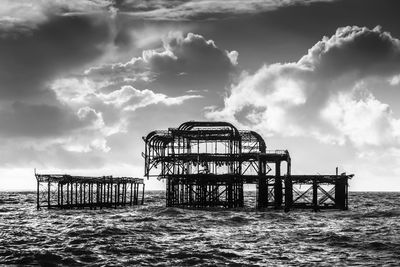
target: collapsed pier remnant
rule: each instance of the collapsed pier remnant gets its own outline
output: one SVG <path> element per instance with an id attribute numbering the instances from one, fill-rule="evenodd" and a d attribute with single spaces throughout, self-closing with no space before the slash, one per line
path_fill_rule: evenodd
<path id="1" fill-rule="evenodd" d="M 142 179 L 129 177 L 120 177 L 104 176 L 100 177 L 74 176 L 66 174 L 40 174 L 34 173 L 37 180 L 37 209 L 43 207 L 65 209 L 79 209 L 88 208 L 93 209 L 107 207 L 113 207 L 128 206 L 143 204 L 144 200 L 144 192 L 145 186 Z"/>
<path id="2" fill-rule="evenodd" d="M 243 184 L 256 184 L 256 202 L 257 208 L 275 207 L 275 209 L 310 208 L 317 210 L 327 208 L 340 209 L 344 210 L 348 209 L 348 180 L 353 175 L 291 175 L 291 158 L 288 150 L 267 150 L 265 142 L 259 134 L 253 131 L 243 131 L 226 122 L 208 122 L 190 121 L 182 124 L 177 128 L 171 128 L 164 130 L 153 131 L 143 138 L 145 142 L 145 151 L 143 155 L 145 162 L 145 177 L 157 177 L 166 181 L 166 205 L 177 207 L 222 207 L 231 208 L 244 206 Z"/>

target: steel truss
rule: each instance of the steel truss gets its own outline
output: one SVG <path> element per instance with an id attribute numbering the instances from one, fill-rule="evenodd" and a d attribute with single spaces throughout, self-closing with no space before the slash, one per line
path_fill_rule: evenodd
<path id="1" fill-rule="evenodd" d="M 143 204 L 144 200 L 144 190 L 145 186 L 142 179 L 137 178 L 104 176 L 100 177 L 74 176 L 63 174 L 40 174 L 34 173 L 37 180 L 37 209 L 43 207 L 65 209 L 71 209 L 75 208 L 79 209 L 88 208 L 93 209 L 107 207 L 114 207 Z"/>
<path id="2" fill-rule="evenodd" d="M 182 124 L 177 128 L 172 128 L 150 132 L 144 139 L 145 145 L 145 151 L 143 155 L 145 162 L 145 177 L 155 177 L 166 180 L 166 205 L 177 207 L 213 207 L 217 206 L 226 208 L 243 207 L 244 203 L 243 194 L 243 184 L 257 184 L 257 208 L 273 207 L 277 209 L 283 208 L 287 210 L 298 207 L 305 208 L 325 208 L 323 207 L 347 209 L 347 179 L 352 176 L 345 175 L 341 176 L 319 176 L 299 176 L 291 175 L 291 159 L 288 150 L 267 150 L 265 142 L 259 134 L 253 131 L 243 131 L 226 122 L 208 122 L 190 121 Z M 315 202 L 313 197 L 310 205 L 303 199 L 295 199 L 300 191 L 296 188 L 298 183 L 309 184 L 312 177 L 318 186 L 316 191 L 325 194 Z M 332 185 L 337 189 L 325 191 L 321 184 L 328 184 Z M 286 165 L 286 170 L 284 174 L 281 173 L 282 165 Z M 333 205 L 326 204 L 333 199 Z M 268 174 L 273 171 L 273 175 Z"/>

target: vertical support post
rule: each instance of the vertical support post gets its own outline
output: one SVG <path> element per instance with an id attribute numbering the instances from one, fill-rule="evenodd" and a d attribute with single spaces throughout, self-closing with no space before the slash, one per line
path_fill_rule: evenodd
<path id="1" fill-rule="evenodd" d="M 133 184 L 131 181 L 130 186 L 130 206 L 134 205 L 133 204 Z"/>
<path id="2" fill-rule="evenodd" d="M 57 183 L 57 206 L 59 209 L 60 205 L 60 183 Z"/>
<path id="3" fill-rule="evenodd" d="M 66 189 L 67 193 L 67 200 L 66 198 L 67 202 L 66 204 L 68 208 L 69 208 L 70 197 L 69 196 L 69 182 L 66 183 L 67 187 Z"/>
<path id="4" fill-rule="evenodd" d="M 313 207 L 314 211 L 318 211 L 319 210 L 318 203 L 318 185 L 317 178 L 314 178 L 313 181 Z"/>
<path id="5" fill-rule="evenodd" d="M 258 162 L 259 169 L 258 172 L 257 196 L 257 202 L 256 204 L 258 209 L 266 208 L 268 205 L 268 181 L 266 177 L 265 178 L 266 170 L 266 162 L 259 157 Z"/>
<path id="6" fill-rule="evenodd" d="M 257 204 L 257 208 L 266 208 L 268 204 L 268 191 L 267 178 L 263 177 L 259 177 L 258 180 Z"/>
<path id="7" fill-rule="evenodd" d="M 114 203 L 113 193 L 114 187 L 112 181 L 109 185 L 110 189 L 110 205 L 112 208 L 113 201 Z"/>
<path id="8" fill-rule="evenodd" d="M 145 189 L 145 185 L 143 182 L 142 196 L 141 205 L 145 204 L 144 203 L 144 199 Z"/>
<path id="9" fill-rule="evenodd" d="M 293 184 L 291 175 L 287 175 L 284 182 L 285 184 L 285 212 L 291 211 L 290 210 L 293 204 Z"/>
<path id="10" fill-rule="evenodd" d="M 115 184 L 115 188 L 114 186 L 115 190 L 114 195 L 114 207 L 117 208 L 117 204 L 118 200 L 117 201 L 118 193 L 118 189 L 117 188 L 118 184 Z"/>
<path id="11" fill-rule="evenodd" d="M 81 191 L 82 195 L 82 208 L 84 209 L 86 206 L 86 182 L 83 182 L 82 185 L 82 193 Z"/>
<path id="12" fill-rule="evenodd" d="M 80 203 L 80 208 L 84 207 L 83 206 L 83 201 L 82 186 L 82 182 L 79 183 L 79 189 L 80 201 L 79 205 Z"/>
<path id="13" fill-rule="evenodd" d="M 172 193 L 173 195 L 172 189 L 173 191 L 172 184 L 172 179 L 174 178 L 168 177 L 167 176 L 166 183 L 166 188 L 167 186 L 166 194 L 166 205 L 167 207 L 171 207 L 172 205 Z"/>
<path id="14" fill-rule="evenodd" d="M 337 177 L 335 181 L 335 206 L 339 209 L 346 210 L 348 209 L 347 200 L 348 196 L 347 191 L 348 178 L 346 177 Z"/>
<path id="15" fill-rule="evenodd" d="M 91 201 L 91 197 L 92 193 L 91 190 L 92 192 L 91 187 L 91 182 L 89 182 L 88 185 L 88 204 L 91 210 L 92 208 Z"/>
<path id="16" fill-rule="evenodd" d="M 120 184 L 118 181 L 117 186 L 117 195 L 116 193 L 117 201 L 116 203 L 119 207 L 120 201 Z"/>
<path id="17" fill-rule="evenodd" d="M 102 182 L 100 181 L 98 182 L 97 183 L 97 200 L 96 207 L 99 207 L 99 209 L 102 209 Z"/>
<path id="18" fill-rule="evenodd" d="M 110 183 L 108 183 L 106 184 L 107 188 L 107 205 L 110 205 L 112 202 L 112 197 L 110 201 Z"/>
<path id="19" fill-rule="evenodd" d="M 75 207 L 78 207 L 78 182 L 76 182 L 75 185 Z"/>
<path id="20" fill-rule="evenodd" d="M 127 200 L 126 202 L 127 198 L 127 182 L 124 182 L 123 186 L 124 190 L 123 189 L 124 193 L 124 199 L 123 204 L 125 207 Z"/>
<path id="21" fill-rule="evenodd" d="M 61 208 L 64 208 L 64 184 L 62 183 L 60 184 L 61 188 Z"/>
<path id="22" fill-rule="evenodd" d="M 73 205 L 73 182 L 71 182 L 70 191 L 71 189 L 70 196 L 71 198 L 70 202 L 71 206 L 70 206 L 72 209 Z"/>
<path id="23" fill-rule="evenodd" d="M 50 204 L 51 194 L 50 196 L 51 184 L 49 179 L 48 182 L 48 188 L 47 197 L 48 207 L 50 210 L 51 202 Z"/>
<path id="24" fill-rule="evenodd" d="M 276 161 L 275 164 L 275 176 L 274 191 L 275 209 L 277 209 L 281 208 L 282 204 L 282 185 L 281 170 L 280 172 L 281 167 L 281 163 L 280 161 Z"/>
<path id="25" fill-rule="evenodd" d="M 41 209 L 40 208 L 40 191 L 39 193 L 40 187 L 40 183 L 38 177 L 37 180 L 37 210 Z"/>

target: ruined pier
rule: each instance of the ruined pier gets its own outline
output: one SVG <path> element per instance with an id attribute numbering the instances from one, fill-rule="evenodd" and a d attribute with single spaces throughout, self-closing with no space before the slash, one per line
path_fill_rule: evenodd
<path id="1" fill-rule="evenodd" d="M 39 174 L 35 173 L 37 184 L 37 209 L 44 207 L 48 208 L 69 209 L 82 209 L 87 208 L 92 209 L 109 207 L 118 208 L 116 207 L 129 206 L 143 204 L 144 200 L 144 192 L 145 186 L 142 179 L 129 177 L 120 177 L 104 176 L 98 177 L 78 176 L 74 176 L 66 174 Z"/>
<path id="2" fill-rule="evenodd" d="M 239 130 L 231 124 L 226 122 L 208 122 L 190 121 L 182 124 L 177 128 L 153 131 L 143 138 L 145 145 L 143 156 L 145 160 L 145 174 L 146 178 L 155 177 L 166 181 L 166 205 L 170 207 L 189 207 L 193 208 L 214 207 L 235 208 L 244 206 L 243 185 L 248 184 L 256 184 L 256 206 L 260 209 L 269 208 L 290 210 L 294 208 L 309 208 L 314 210 L 327 209 L 348 209 L 348 181 L 353 175 L 340 174 L 326 175 L 291 175 L 291 158 L 288 150 L 267 150 L 266 144 L 263 138 L 256 132 Z"/>

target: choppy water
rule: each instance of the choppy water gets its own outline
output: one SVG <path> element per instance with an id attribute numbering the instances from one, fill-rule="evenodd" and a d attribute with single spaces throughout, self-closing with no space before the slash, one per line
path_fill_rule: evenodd
<path id="1" fill-rule="evenodd" d="M 123 209 L 83 210 L 47 210 L 35 211 L 35 193 L 4 193 L 0 194 L 0 264 L 39 265 L 51 266 L 56 265 L 128 265 L 191 266 L 218 265 L 239 266 L 243 265 L 266 266 L 294 265 L 299 266 L 319 266 L 346 265 L 375 266 L 384 264 L 396 266 L 400 265 L 400 193 L 350 193 L 350 211 L 326 211 L 315 213 L 311 211 L 293 211 L 289 213 L 278 211 L 259 212 L 251 208 L 233 211 L 216 210 L 210 211 L 164 208 L 164 192 L 147 192 L 145 205 Z"/>

